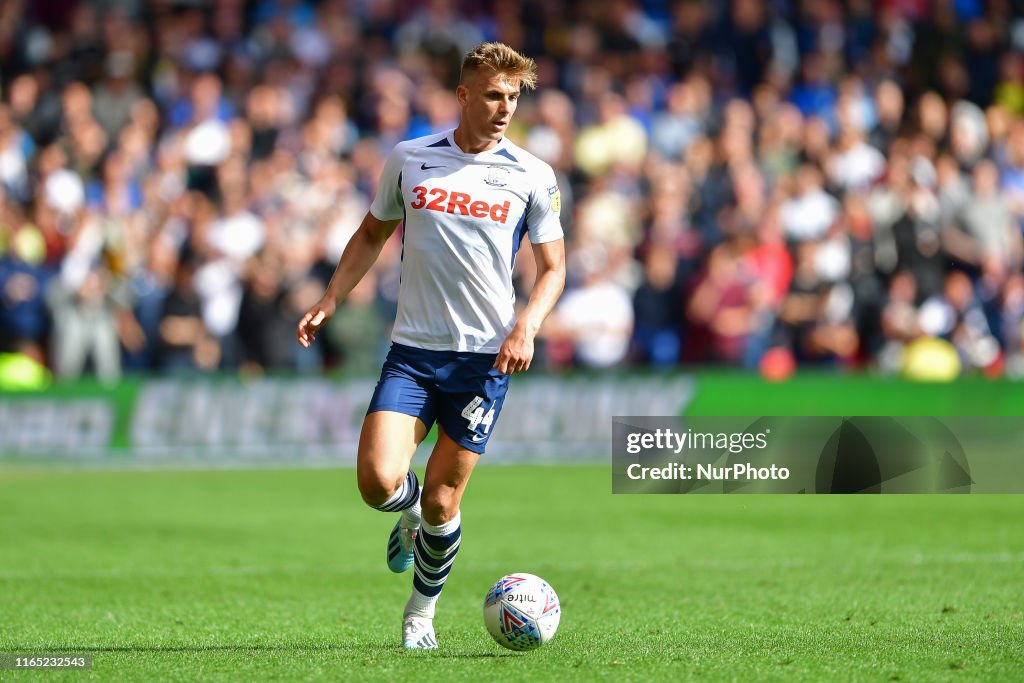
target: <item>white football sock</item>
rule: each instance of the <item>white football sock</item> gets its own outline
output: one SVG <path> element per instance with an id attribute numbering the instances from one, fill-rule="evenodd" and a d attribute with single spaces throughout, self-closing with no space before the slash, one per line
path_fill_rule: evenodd
<path id="1" fill-rule="evenodd" d="M 402 525 L 408 528 L 415 528 L 421 525 L 421 510 L 420 497 L 422 493 L 422 487 L 419 487 L 419 493 L 417 496 L 416 501 L 413 505 L 402 512 Z"/>
<path id="2" fill-rule="evenodd" d="M 416 567 L 413 589 L 405 607 L 404 616 L 412 615 L 428 619 L 434 618 L 436 604 L 447 576 L 447 568 L 444 573 L 444 577 L 439 580 L 440 585 L 423 588 L 432 591 L 434 595 L 426 595 L 417 589 L 417 582 L 422 580 L 416 574 L 420 571 L 437 569 L 441 566 L 450 567 L 460 544 L 461 534 L 451 539 L 451 547 L 447 548 L 441 557 L 432 556 L 426 561 L 418 554 L 422 551 L 417 549 Z M 461 528 L 461 513 L 457 512 L 451 520 L 440 525 L 431 525 L 423 519 L 420 526 L 420 533 L 417 539 L 417 544 L 423 549 L 424 535 L 432 537 L 449 537 Z"/>

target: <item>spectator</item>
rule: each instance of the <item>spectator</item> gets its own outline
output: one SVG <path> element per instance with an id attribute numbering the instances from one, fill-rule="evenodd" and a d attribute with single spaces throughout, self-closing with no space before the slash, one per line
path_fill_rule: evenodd
<path id="1" fill-rule="evenodd" d="M 582 128 L 575 144 L 575 163 L 585 173 L 590 176 L 597 176 L 607 173 L 615 168 L 638 169 L 646 153 L 647 141 L 646 133 L 641 125 L 627 113 L 626 105 L 624 99 L 616 93 L 606 92 L 601 96 L 598 107 L 598 121 Z"/>
<path id="2" fill-rule="evenodd" d="M 818 239 L 824 236 L 839 215 L 840 206 L 837 200 L 824 190 L 821 171 L 813 165 L 805 164 L 799 170 L 794 181 L 791 195 L 782 205 L 780 218 L 787 240 L 798 242 Z"/>
<path id="3" fill-rule="evenodd" d="M 202 317 L 201 301 L 196 291 L 194 258 L 189 255 L 182 259 L 176 270 L 173 287 L 164 301 L 159 329 L 158 366 L 161 370 L 173 374 L 208 371 L 216 368 L 220 361 L 220 347 L 206 329 Z"/>
<path id="4" fill-rule="evenodd" d="M 294 322 L 287 314 L 284 304 L 286 294 L 282 286 L 281 264 L 268 255 L 250 262 L 246 278 L 238 316 L 237 330 L 241 349 L 241 363 L 244 370 L 275 371 L 291 369 L 294 343 Z"/>
<path id="5" fill-rule="evenodd" d="M 345 371 L 355 375 L 367 375 L 375 373 L 386 353 L 386 347 L 381 346 L 389 323 L 377 300 L 376 278 L 372 275 L 361 280 L 331 320 L 326 331 L 327 338 L 337 347 L 340 357 L 340 367 Z M 293 332 L 291 324 L 289 332 Z"/>
<path id="6" fill-rule="evenodd" d="M 951 227 L 947 250 L 963 262 L 979 271 L 983 271 L 994 280 L 993 285 L 999 289 L 1010 273 L 1019 272 L 1024 258 L 1024 243 L 1006 198 L 999 193 L 999 172 L 993 161 L 985 160 L 975 166 L 972 176 L 972 192 L 963 203 L 956 218 L 959 229 Z"/>
<path id="7" fill-rule="evenodd" d="M 106 79 L 93 91 L 93 112 L 96 120 L 104 130 L 109 140 L 116 139 L 124 125 L 129 122 L 134 104 L 143 97 L 143 93 L 134 80 L 134 56 L 127 52 L 111 52 L 106 59 Z"/>
<path id="8" fill-rule="evenodd" d="M 18 344 L 27 343 L 42 347 L 46 340 L 50 325 L 45 299 L 45 294 L 51 273 L 44 263 L 46 246 L 41 233 L 32 226 L 23 225 L 7 234 L 8 251 L 0 256 L 0 351 L 12 351 Z M 15 220 L 19 219 L 17 215 L 9 217 Z"/>
<path id="9" fill-rule="evenodd" d="M 6 194 L 13 198 L 24 200 L 28 198 L 30 190 L 29 183 L 29 163 L 34 153 L 34 142 L 22 129 L 14 118 L 8 107 L 0 105 L 0 181 Z"/>
<path id="10" fill-rule="evenodd" d="M 1003 299 L 1001 303 L 1000 320 L 1001 344 L 1006 351 L 1007 356 L 1006 365 L 1007 374 L 1012 377 L 1018 379 L 1024 378 L 1024 275 L 1015 274 L 1008 281 L 1003 293 Z"/>
<path id="11" fill-rule="evenodd" d="M 185 3 L 80 3 L 41 33 L 33 19 L 55 16 L 40 3 L 3 4 L 0 136 L 0 335 L 11 345 L 24 338 L 62 354 L 36 354 L 64 376 L 90 370 L 176 368 L 205 371 L 249 365 L 310 370 L 321 364 L 357 368 L 375 353 L 349 325 L 328 335 L 320 354 L 292 355 L 277 331 L 330 272 L 370 199 L 386 153 L 399 139 L 448 127 L 455 104 L 449 93 L 463 49 L 485 37 L 504 38 L 539 60 L 541 89 L 521 101 L 519 123 L 507 134 L 552 165 L 557 175 L 570 263 L 565 326 L 550 331 L 548 359 L 596 366 L 713 361 L 759 367 L 768 352 L 787 374 L 791 361 L 890 368 L 893 346 L 937 347 L 912 319 L 969 319 L 944 333 L 964 357 L 963 372 L 999 370 L 986 349 L 994 342 L 1010 373 L 1021 356 L 1019 291 L 1024 262 L 1024 110 L 1021 106 L 1019 35 L 1006 28 L 1006 3 L 766 3 L 762 0 L 504 4 L 488 12 L 447 0 L 420 3 L 263 0 L 257 3 L 216 2 L 208 10 Z M 369 330 L 389 320 L 400 278 L 401 241 L 388 242 L 372 276 L 377 286 L 357 293 L 343 315 Z M 53 317 L 58 308 L 67 321 L 90 319 L 105 335 L 77 335 Z M 50 309 L 43 299 L 52 272 L 61 278 Z"/>
<path id="12" fill-rule="evenodd" d="M 52 355 L 55 374 L 62 379 L 71 379 L 93 373 L 102 383 L 114 383 L 120 378 L 122 370 L 120 343 L 122 339 L 130 350 L 138 349 L 139 339 L 134 330 L 128 331 L 129 322 L 124 318 L 130 307 L 126 292 L 120 290 L 107 271 L 97 264 L 87 270 L 79 283 L 69 277 L 54 279 L 47 293 L 47 301 L 53 317 Z"/>
<path id="13" fill-rule="evenodd" d="M 898 271 L 891 279 L 886 301 L 882 310 L 880 325 L 885 340 L 879 355 L 879 365 L 883 371 L 894 375 L 900 369 L 903 359 L 903 352 L 906 346 L 923 335 L 919 320 L 919 311 L 916 304 L 917 298 L 916 284 L 913 274 L 908 271 Z"/>
<path id="14" fill-rule="evenodd" d="M 885 158 L 879 151 L 867 143 L 860 128 L 851 122 L 843 125 L 835 153 L 828 159 L 827 170 L 831 184 L 843 193 L 853 190 L 862 191 L 868 189 L 885 171 Z"/>
<path id="15" fill-rule="evenodd" d="M 644 260 L 644 279 L 633 296 L 634 323 L 633 344 L 640 361 L 661 368 L 670 367 L 678 363 L 682 342 L 681 334 L 683 325 L 683 283 L 680 276 L 675 250 L 656 244 L 648 247 Z"/>
<path id="16" fill-rule="evenodd" d="M 135 269 L 128 283 L 134 305 L 132 311 L 138 325 L 139 341 L 136 348 L 127 350 L 124 359 L 125 370 L 139 372 L 159 368 L 160 328 L 166 300 L 174 284 L 175 271 L 178 267 L 178 255 L 171 240 L 165 236 L 156 238 L 148 245 L 146 261 Z"/>
<path id="17" fill-rule="evenodd" d="M 999 353 L 998 343 L 992 335 L 984 313 L 974 293 L 970 279 L 963 272 L 953 271 L 947 275 L 942 292 L 927 299 L 921 306 L 919 321 L 922 332 L 928 336 L 946 339 L 954 344 L 964 365 L 979 368 L 984 368 L 997 361 Z"/>
<path id="18" fill-rule="evenodd" d="M 687 314 L 696 348 L 711 361 L 737 363 L 744 358 L 749 337 L 756 329 L 755 311 L 759 301 L 752 282 L 742 270 L 742 258 L 734 243 L 723 243 L 713 249 L 708 259 L 706 269 L 699 277 L 687 307 Z"/>
<path id="19" fill-rule="evenodd" d="M 556 331 L 554 335 L 571 340 L 574 360 L 583 367 L 605 369 L 617 366 L 626 359 L 633 328 L 633 308 L 627 291 L 608 276 L 606 263 L 599 259 L 581 261 L 583 280 L 578 287 L 564 295 L 555 310 L 551 327 Z"/>

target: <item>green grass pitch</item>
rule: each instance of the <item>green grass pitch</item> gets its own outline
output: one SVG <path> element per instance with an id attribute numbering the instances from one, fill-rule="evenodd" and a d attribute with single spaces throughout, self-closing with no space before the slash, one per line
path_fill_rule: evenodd
<path id="1" fill-rule="evenodd" d="M 185 472 L 74 472 L 0 471 L 0 652 L 90 653 L 94 658 L 93 672 L 0 673 L 4 679 L 117 680 L 335 680 L 429 681 L 438 680 L 1024 681 L 1024 496 L 611 496 L 608 467 L 481 467 L 476 472 L 463 504 L 464 544 L 439 606 L 436 624 L 440 651 L 406 653 L 398 647 L 401 611 L 412 579 L 387 572 L 383 553 L 393 517 L 364 508 L 350 469 Z M 483 595 L 495 579 L 514 570 L 538 573 L 554 586 L 564 603 L 561 627 L 552 645 L 533 653 L 509 653 L 492 642 L 481 621 Z"/>

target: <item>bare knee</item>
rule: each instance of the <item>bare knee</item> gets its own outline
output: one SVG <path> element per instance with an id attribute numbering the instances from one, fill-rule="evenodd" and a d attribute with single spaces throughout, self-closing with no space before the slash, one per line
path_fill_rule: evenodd
<path id="1" fill-rule="evenodd" d="M 439 487 L 429 490 L 425 487 L 421 497 L 422 517 L 427 523 L 437 526 L 448 522 L 458 513 L 460 501 L 456 490 L 449 487 Z"/>
<path id="2" fill-rule="evenodd" d="M 377 507 L 388 501 L 395 493 L 401 485 L 404 475 L 398 476 L 372 468 L 360 468 L 357 473 L 358 488 L 365 503 L 372 507 Z"/>

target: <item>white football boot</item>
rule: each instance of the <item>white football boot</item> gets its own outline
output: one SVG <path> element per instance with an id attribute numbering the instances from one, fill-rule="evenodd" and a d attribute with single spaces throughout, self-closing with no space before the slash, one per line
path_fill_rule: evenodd
<path id="1" fill-rule="evenodd" d="M 411 615 L 404 617 L 402 630 L 403 634 L 403 647 L 407 649 L 426 650 L 438 648 L 433 626 L 432 620 Z"/>

